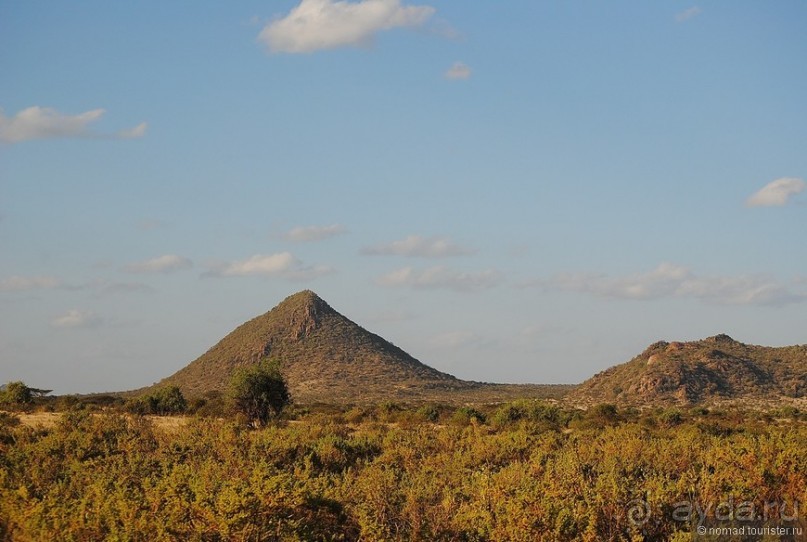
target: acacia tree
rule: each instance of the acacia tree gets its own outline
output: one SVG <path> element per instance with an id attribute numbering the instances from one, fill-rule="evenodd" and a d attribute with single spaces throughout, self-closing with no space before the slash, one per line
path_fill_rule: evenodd
<path id="1" fill-rule="evenodd" d="M 32 388 L 30 388 L 21 381 L 15 381 L 13 382 L 8 382 L 0 391 L 0 403 L 12 406 L 19 406 L 31 403 L 34 394 Z"/>
<path id="2" fill-rule="evenodd" d="M 229 395 L 233 407 L 236 412 L 245 415 L 250 424 L 257 426 L 265 425 L 269 420 L 279 415 L 286 406 L 290 404 L 291 398 L 286 383 L 281 374 L 277 362 L 264 359 L 257 364 L 237 371 L 231 381 Z"/>

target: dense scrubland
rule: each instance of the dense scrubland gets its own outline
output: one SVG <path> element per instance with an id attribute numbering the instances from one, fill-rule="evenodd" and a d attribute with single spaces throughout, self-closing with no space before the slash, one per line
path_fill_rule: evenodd
<path id="1" fill-rule="evenodd" d="M 43 540 L 430 541 L 545 541 L 690 540 L 701 510 L 713 517 L 722 505 L 748 502 L 772 516 L 798 517 L 807 498 L 807 417 L 794 408 L 765 412 L 697 408 L 636 411 L 605 404 L 582 411 L 538 400 L 470 407 L 427 404 L 408 406 L 391 403 L 353 407 L 296 407 L 256 429 L 243 418 L 215 411 L 214 402 L 184 406 L 198 413 L 168 430 L 157 428 L 131 404 L 87 398 L 73 401 L 55 426 L 34 428 L 20 424 L 15 413 L 0 414 L 0 540 Z M 682 518 L 681 503 L 691 503 L 693 514 Z"/>

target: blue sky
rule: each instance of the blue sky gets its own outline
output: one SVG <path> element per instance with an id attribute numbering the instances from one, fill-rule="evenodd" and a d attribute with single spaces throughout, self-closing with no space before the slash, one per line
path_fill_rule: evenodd
<path id="1" fill-rule="evenodd" d="M 804 344 L 807 315 L 807 62 L 807 4 L 800 2 L 456 2 L 294 0 L 265 2 L 0 2 L 0 378 L 67 393 L 128 389 L 150 384 L 186 365 L 240 323 L 273 307 L 289 294 L 310 287 L 342 313 L 439 369 L 467 379 L 510 382 L 575 382 L 628 359 L 656 340 L 693 340 L 724 332 L 743 342 L 772 345 Z"/>

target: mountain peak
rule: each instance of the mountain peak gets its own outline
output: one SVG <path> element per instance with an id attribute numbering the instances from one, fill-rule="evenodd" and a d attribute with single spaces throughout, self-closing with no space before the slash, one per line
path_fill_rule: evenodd
<path id="1" fill-rule="evenodd" d="M 290 339 L 297 340 L 309 334 L 320 325 L 326 315 L 338 314 L 321 298 L 314 292 L 310 290 L 303 290 L 288 297 L 272 310 L 269 314 L 275 313 L 285 320 L 290 331 Z"/>
<path id="2" fill-rule="evenodd" d="M 306 289 L 290 295 L 281 302 L 278 307 L 288 304 L 308 304 L 324 302 L 315 292 L 309 289 Z"/>
<path id="3" fill-rule="evenodd" d="M 416 397 L 431 389 L 464 389 L 471 385 L 423 364 L 399 348 L 343 316 L 311 290 L 304 290 L 288 297 L 268 312 L 242 324 L 197 359 L 173 375 L 163 380 L 160 385 L 178 385 L 187 396 L 223 390 L 238 367 L 251 365 L 265 358 L 277 359 L 295 401 L 371 400 Z"/>
<path id="4" fill-rule="evenodd" d="M 720 343 L 737 343 L 734 339 L 725 333 L 721 333 L 712 337 L 707 338 L 706 341 Z"/>

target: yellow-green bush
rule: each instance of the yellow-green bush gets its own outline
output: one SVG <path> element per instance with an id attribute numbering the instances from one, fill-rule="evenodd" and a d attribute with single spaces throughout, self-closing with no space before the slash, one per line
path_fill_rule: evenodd
<path id="1" fill-rule="evenodd" d="M 704 425 L 701 417 L 682 416 L 674 427 L 664 423 L 648 424 L 605 408 L 579 419 L 606 424 L 568 422 L 572 413 L 519 403 L 492 413 L 490 426 L 470 414 L 451 424 L 333 423 L 321 413 L 289 423 L 250 431 L 232 421 L 204 418 L 169 431 L 155 429 L 149 420 L 136 416 L 69 412 L 53 430 L 36 430 L 14 423 L 13 417 L 0 418 L 0 541 L 41 540 L 432 541 L 603 541 L 679 539 L 693 525 L 673 519 L 673 506 L 682 501 L 711 505 L 724 501 L 807 503 L 807 458 L 803 452 L 807 426 L 796 420 L 770 424 L 736 413 L 716 417 L 720 431 Z M 639 502 L 650 515 L 637 522 L 630 509 Z M 418 413 L 395 409 L 399 416 L 418 417 Z"/>

